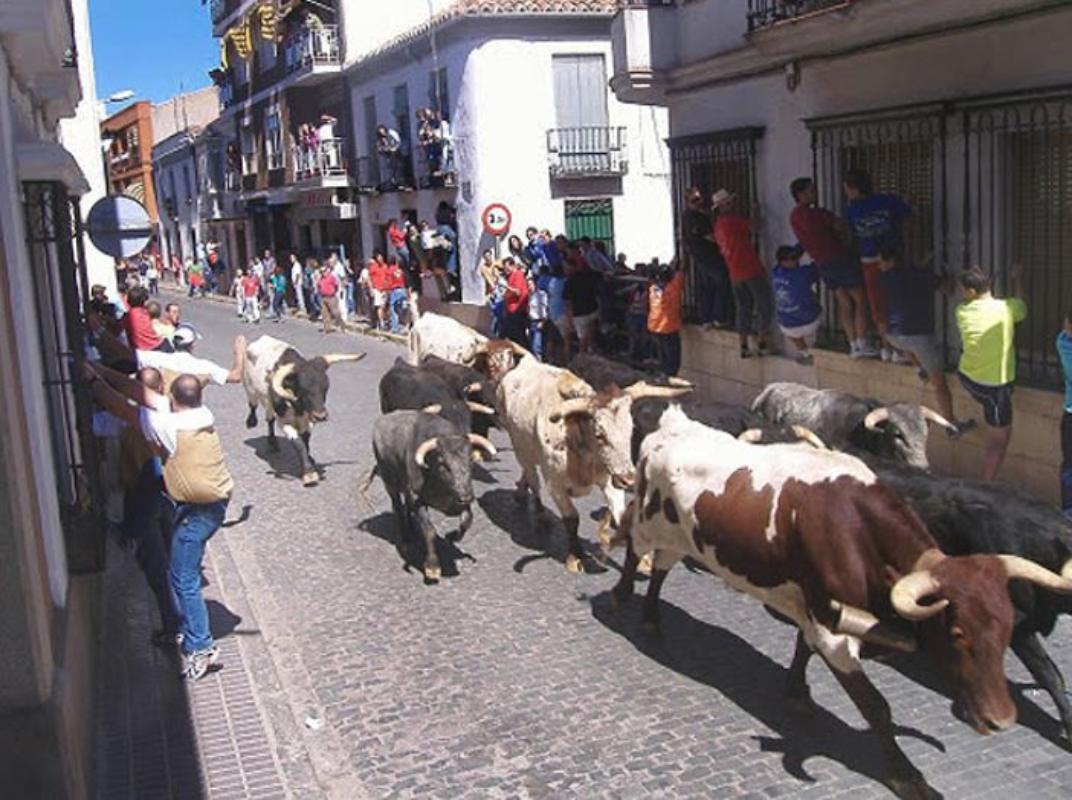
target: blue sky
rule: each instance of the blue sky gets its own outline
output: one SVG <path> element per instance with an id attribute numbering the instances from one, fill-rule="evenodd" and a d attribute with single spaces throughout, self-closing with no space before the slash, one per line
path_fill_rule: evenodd
<path id="1" fill-rule="evenodd" d="M 90 19 L 98 94 L 103 98 L 114 92 L 126 89 L 134 90 L 136 98 L 160 102 L 178 93 L 181 83 L 186 91 L 209 85 L 208 71 L 219 63 L 219 46 L 213 37 L 208 7 L 199 0 L 89 0 Z M 116 104 L 109 109 L 114 112 L 126 104 Z"/>

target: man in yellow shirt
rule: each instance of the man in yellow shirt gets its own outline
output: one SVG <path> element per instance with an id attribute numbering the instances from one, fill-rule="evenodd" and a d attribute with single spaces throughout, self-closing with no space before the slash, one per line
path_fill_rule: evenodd
<path id="1" fill-rule="evenodd" d="M 1020 267 L 1015 268 L 1012 277 L 1012 298 L 998 299 L 992 295 L 992 279 L 977 266 L 961 274 L 960 283 L 964 300 L 956 309 L 956 319 L 963 349 L 958 368 L 959 379 L 969 394 L 982 405 L 989 429 L 984 453 L 983 480 L 990 481 L 994 479 L 1004 459 L 1011 436 L 1013 411 L 1012 398 L 1016 374 L 1015 325 L 1027 318 L 1027 308 L 1022 298 L 1022 277 Z"/>

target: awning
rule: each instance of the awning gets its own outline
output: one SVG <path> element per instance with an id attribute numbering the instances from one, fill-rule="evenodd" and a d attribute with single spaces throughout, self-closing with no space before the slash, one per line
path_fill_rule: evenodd
<path id="1" fill-rule="evenodd" d="M 18 179 L 23 182 L 58 182 L 63 184 L 71 195 L 80 197 L 89 192 L 91 188 L 74 156 L 57 142 L 20 143 L 16 145 L 16 158 Z"/>

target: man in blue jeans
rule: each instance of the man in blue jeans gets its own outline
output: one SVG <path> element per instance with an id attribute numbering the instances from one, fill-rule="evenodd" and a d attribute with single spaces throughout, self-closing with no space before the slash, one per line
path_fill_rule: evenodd
<path id="1" fill-rule="evenodd" d="M 169 579 L 181 620 L 180 629 L 184 676 L 191 680 L 202 678 L 217 660 L 219 652 L 211 635 L 207 609 L 201 589 L 201 566 L 206 544 L 223 522 L 234 484 L 223 458 L 222 448 L 211 411 L 202 404 L 202 384 L 196 376 L 183 373 L 171 383 L 170 398 L 123 375 L 87 363 L 85 372 L 98 404 L 129 424 L 139 425 L 145 437 L 162 456 L 164 484 L 167 492 L 176 505 L 169 567 Z M 129 405 L 128 398 L 138 404 L 139 408 Z"/>

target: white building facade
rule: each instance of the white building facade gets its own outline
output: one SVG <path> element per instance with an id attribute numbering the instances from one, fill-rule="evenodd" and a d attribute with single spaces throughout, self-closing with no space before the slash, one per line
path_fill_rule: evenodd
<path id="1" fill-rule="evenodd" d="M 529 225 L 576 238 L 584 234 L 606 242 L 610 251 L 626 253 L 631 262 L 672 255 L 672 234 L 665 110 L 620 103 L 607 89 L 612 67 L 610 32 L 615 3 L 604 0 L 558 4 L 501 0 L 497 3 L 442 3 L 438 14 L 425 18 L 416 27 L 373 45 L 365 32 L 361 42 L 372 49 L 348 59 L 347 69 L 364 255 L 386 248 L 385 231 L 389 219 L 428 220 L 432 226 L 443 203 L 456 213 L 460 278 L 464 301 L 483 302 L 483 287 L 477 268 L 481 253 L 495 247 L 495 239 L 484 233 L 480 216 L 487 205 L 501 202 L 512 211 L 512 233 L 522 236 Z M 443 181 L 430 176 L 417 137 L 416 108 L 439 108 L 450 124 L 454 143 L 454 172 Z M 385 186 L 385 165 L 376 153 L 376 127 L 382 124 L 399 132 L 410 155 L 412 191 L 395 191 Z M 369 23 L 397 26 L 398 18 Z M 348 55 L 359 48 L 348 40 Z"/>

